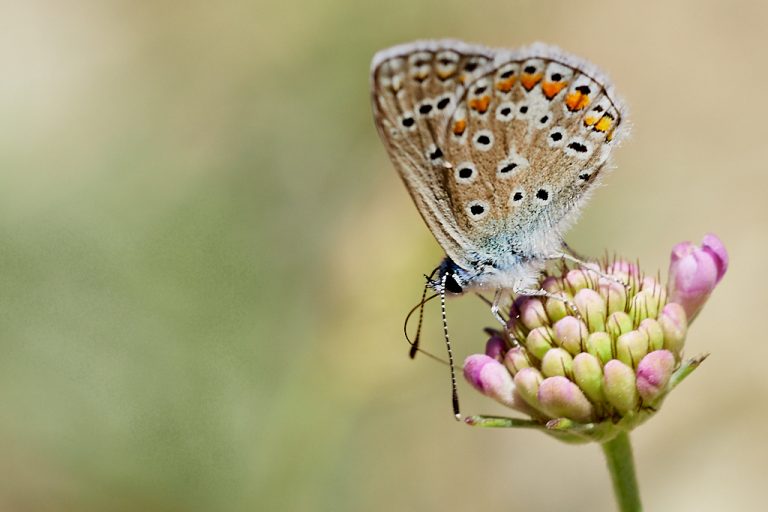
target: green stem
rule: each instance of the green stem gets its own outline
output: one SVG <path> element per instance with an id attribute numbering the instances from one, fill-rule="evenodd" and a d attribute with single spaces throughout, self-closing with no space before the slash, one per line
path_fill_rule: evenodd
<path id="1" fill-rule="evenodd" d="M 603 451 L 605 455 L 607 464 L 612 480 L 615 495 L 621 512 L 640 512 L 642 509 L 635 471 L 631 444 L 627 432 L 622 432 L 611 440 L 602 444 Z"/>

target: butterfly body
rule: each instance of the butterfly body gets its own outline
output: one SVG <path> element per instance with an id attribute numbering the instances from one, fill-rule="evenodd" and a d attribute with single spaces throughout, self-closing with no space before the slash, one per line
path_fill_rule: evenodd
<path id="1" fill-rule="evenodd" d="M 562 251 L 564 235 L 604 174 L 611 151 L 625 131 L 625 109 L 605 77 L 594 66 L 548 45 L 536 44 L 514 51 L 493 49 L 450 40 L 422 41 L 387 49 L 375 55 L 372 65 L 372 100 L 375 121 L 390 156 L 424 220 L 447 255 L 440 267 L 434 286 L 458 293 L 473 289 L 531 289 L 549 257 Z"/>

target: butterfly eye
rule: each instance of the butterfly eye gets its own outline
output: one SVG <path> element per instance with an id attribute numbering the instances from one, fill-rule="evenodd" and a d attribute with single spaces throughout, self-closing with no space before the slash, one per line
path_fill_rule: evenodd
<path id="1" fill-rule="evenodd" d="M 445 288 L 448 292 L 452 293 L 459 294 L 463 292 L 463 288 L 459 284 L 452 274 L 447 274 L 445 281 Z"/>

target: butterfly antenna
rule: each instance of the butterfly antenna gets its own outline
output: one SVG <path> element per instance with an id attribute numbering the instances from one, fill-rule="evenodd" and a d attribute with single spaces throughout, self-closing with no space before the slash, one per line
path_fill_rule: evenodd
<path id="1" fill-rule="evenodd" d="M 425 284 L 422 295 L 421 300 L 418 305 L 419 312 L 419 316 L 416 335 L 413 341 L 410 340 L 407 333 L 407 324 L 410 317 L 417 307 L 414 307 L 409 313 L 406 318 L 404 326 L 404 330 L 406 338 L 410 344 L 409 357 L 413 360 L 419 350 L 420 338 L 423 322 L 424 306 L 427 301 L 433 299 L 434 295 L 428 299 L 426 297 L 428 288 L 432 278 L 439 267 L 434 269 L 430 275 L 425 277 Z"/>
<path id="2" fill-rule="evenodd" d="M 444 335 L 448 354 L 451 377 L 452 393 L 452 403 L 454 415 L 457 421 L 461 420 L 457 388 L 456 375 L 453 354 L 450 341 L 446 314 L 445 301 L 445 293 L 448 274 L 447 273 L 442 276 L 440 295 L 443 326 Z"/>
<path id="3" fill-rule="evenodd" d="M 411 347 L 409 351 L 410 358 L 413 358 L 418 351 L 427 354 L 429 354 L 420 348 L 419 344 L 422 322 L 423 309 L 426 303 L 438 296 L 438 294 L 434 294 L 428 297 L 422 296 L 422 300 L 413 307 L 406 316 L 403 327 L 405 338 Z M 416 336 L 412 341 L 408 334 L 407 327 L 411 317 L 419 309 L 419 322 Z"/>

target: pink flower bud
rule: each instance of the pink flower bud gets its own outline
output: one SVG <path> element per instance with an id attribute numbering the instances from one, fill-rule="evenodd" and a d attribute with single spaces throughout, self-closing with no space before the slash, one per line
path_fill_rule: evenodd
<path id="1" fill-rule="evenodd" d="M 558 344 L 572 354 L 577 354 L 581 351 L 589 332 L 584 322 L 572 316 L 568 316 L 556 322 L 554 326 L 555 338 Z"/>
<path id="2" fill-rule="evenodd" d="M 617 260 L 611 264 L 606 268 L 606 272 L 613 275 L 621 277 L 628 278 L 629 276 L 638 277 L 640 273 L 638 268 L 636 264 L 629 262 L 625 260 Z"/>
<path id="3" fill-rule="evenodd" d="M 590 421 L 593 415 L 593 407 L 578 386 L 563 376 L 555 376 L 544 379 L 539 387 L 538 396 L 539 401 L 546 412 L 551 416 L 555 418 L 563 417 L 584 423 Z"/>
<path id="4" fill-rule="evenodd" d="M 685 311 L 681 305 L 671 302 L 664 306 L 658 320 L 664 336 L 663 347 L 679 357 L 682 352 L 687 332 L 687 321 Z"/>
<path id="5" fill-rule="evenodd" d="M 488 356 L 498 361 L 501 361 L 507 349 L 506 344 L 503 338 L 497 334 L 495 334 L 489 338 L 486 344 L 485 353 Z"/>
<path id="6" fill-rule="evenodd" d="M 722 242 L 714 234 L 709 234 L 704 237 L 701 248 L 689 242 L 684 242 L 675 246 L 672 251 L 669 272 L 669 300 L 683 306 L 689 320 L 693 319 L 706 301 L 712 291 L 725 274 L 728 264 L 728 255 Z"/>
<path id="7" fill-rule="evenodd" d="M 541 287 L 545 290 L 550 293 L 555 294 L 561 293 L 564 289 L 562 279 L 552 276 L 548 277 L 542 282 Z"/>
<path id="8" fill-rule="evenodd" d="M 589 287 L 592 282 L 592 277 L 589 271 L 580 268 L 571 270 L 566 274 L 565 281 L 571 292 L 575 294 L 579 290 Z"/>
<path id="9" fill-rule="evenodd" d="M 675 365 L 675 359 L 672 353 L 666 350 L 658 350 L 650 353 L 643 358 L 638 365 L 636 373 L 637 377 L 636 386 L 640 396 L 647 402 L 653 401 L 657 398 L 664 392 Z"/>
<path id="10" fill-rule="evenodd" d="M 519 347 L 514 347 L 507 352 L 503 362 L 513 376 L 523 369 L 532 366 L 524 348 L 517 346 Z"/>
<path id="11" fill-rule="evenodd" d="M 531 297 L 527 297 L 521 301 L 518 307 L 520 317 L 519 320 L 526 328 L 531 329 L 544 325 L 548 322 L 548 318 L 542 302 L 537 298 Z"/>
<path id="12" fill-rule="evenodd" d="M 503 365 L 496 360 L 484 354 L 475 354 L 470 356 L 465 360 L 463 373 L 467 381 L 474 387 L 483 394 L 500 402 L 508 406 L 514 406 L 514 391 L 515 387 L 512 377 L 504 365 Z"/>

